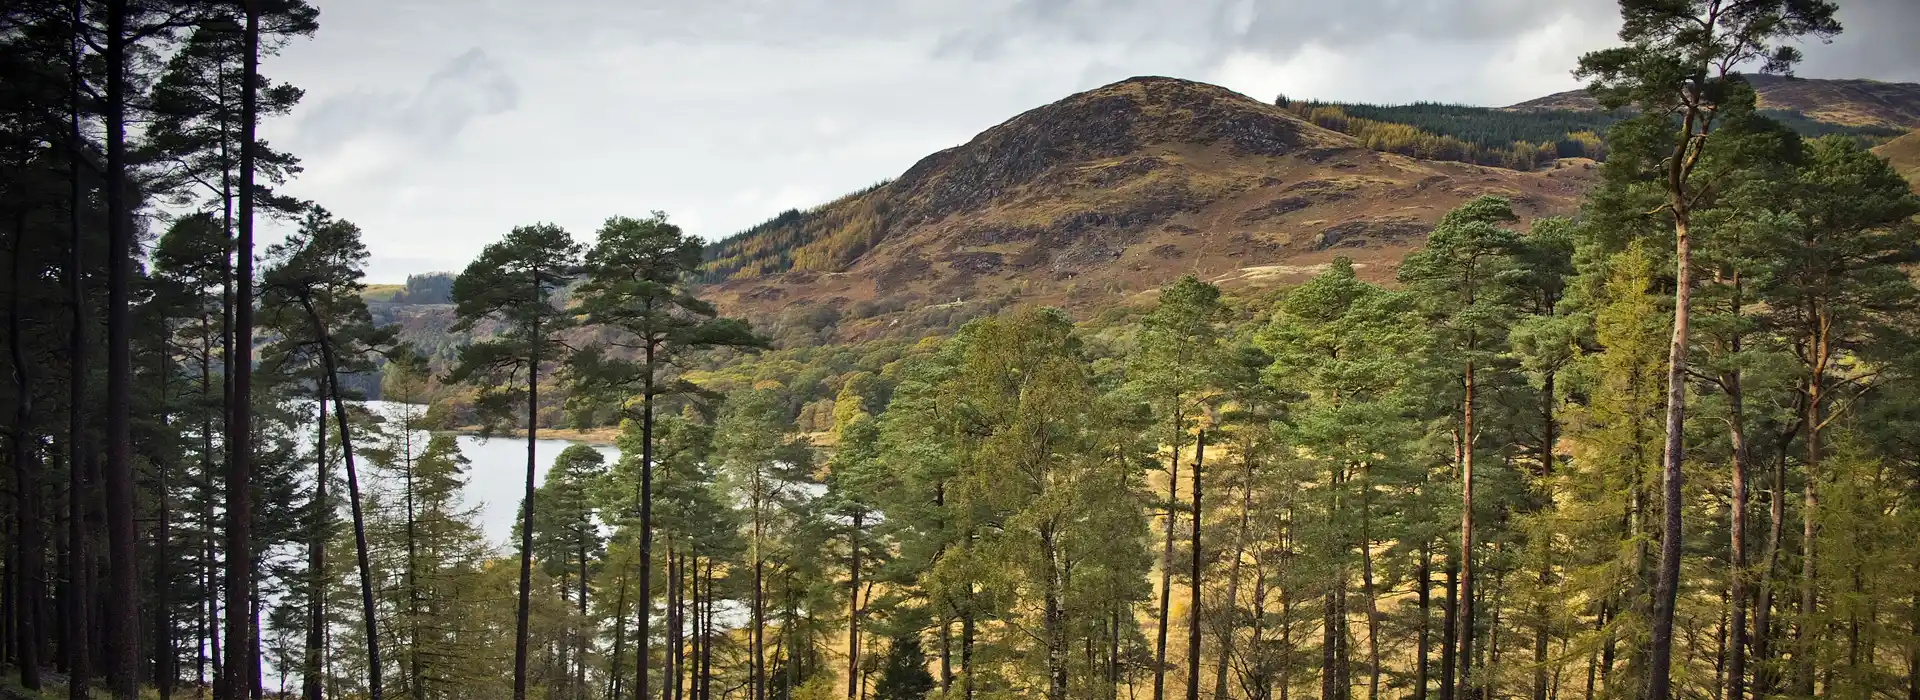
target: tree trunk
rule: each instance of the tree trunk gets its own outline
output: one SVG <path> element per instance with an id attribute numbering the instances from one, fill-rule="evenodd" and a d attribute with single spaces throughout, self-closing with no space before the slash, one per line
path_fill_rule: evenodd
<path id="1" fill-rule="evenodd" d="M 1443 624 L 1442 628 L 1439 700 L 1453 700 L 1455 691 L 1454 683 L 1456 668 L 1458 621 L 1458 573 L 1459 552 L 1450 552 L 1443 568 L 1444 586 L 1442 605 Z"/>
<path id="2" fill-rule="evenodd" d="M 1051 524 L 1042 526 L 1040 536 L 1042 555 L 1047 563 L 1047 577 L 1043 594 L 1043 630 L 1048 680 L 1046 700 L 1066 700 L 1068 684 L 1068 673 L 1066 651 L 1066 614 L 1063 606 L 1064 584 L 1053 528 Z M 1197 689 L 1190 689 L 1189 696 L 1191 700 Z"/>
<path id="3" fill-rule="evenodd" d="M 325 652 L 324 645 L 325 611 L 327 580 L 325 553 L 329 539 L 327 535 L 331 509 L 327 502 L 327 487 L 330 477 L 327 466 L 328 398 L 324 391 L 317 391 L 316 477 L 313 501 L 314 518 L 312 538 L 308 545 L 308 577 L 311 588 L 303 669 L 302 700 L 322 700 L 322 659 Z"/>
<path id="4" fill-rule="evenodd" d="M 617 591 L 614 612 L 614 637 L 611 656 L 608 665 L 608 695 L 611 700 L 621 700 L 623 694 L 622 675 L 619 670 L 619 663 L 624 652 L 626 626 L 624 622 L 627 613 L 628 575 L 623 571 Z"/>
<path id="5" fill-rule="evenodd" d="M 1219 636 L 1220 644 L 1215 665 L 1213 700 L 1228 700 L 1227 677 L 1229 662 L 1234 652 L 1234 636 L 1237 625 L 1237 601 L 1250 513 L 1254 463 L 1249 450 L 1243 450 L 1242 496 L 1234 540 L 1233 555 L 1230 567 L 1222 629 Z"/>
<path id="6" fill-rule="evenodd" d="M 337 363 L 328 331 L 309 299 L 303 296 L 302 303 L 314 325 L 321 352 L 328 390 L 332 399 L 348 483 L 349 504 L 353 523 L 357 566 L 361 585 L 363 621 L 368 658 L 369 697 L 373 700 L 381 700 L 383 695 L 374 591 L 349 417 L 338 382 Z M 525 602 L 523 593 L 522 607 L 524 613 Z M 528 512 L 532 508 L 529 499 Z"/>
<path id="7" fill-rule="evenodd" d="M 859 672 L 860 648 L 859 649 L 860 603 L 861 544 L 859 539 L 864 513 L 857 511 L 852 515 L 852 527 L 849 532 L 850 544 L 850 561 L 848 652 L 848 682 L 846 696 L 849 700 L 857 700 L 861 684 Z"/>
<path id="8" fill-rule="evenodd" d="M 761 555 L 762 521 L 760 494 L 760 486 L 757 482 L 754 486 L 752 537 L 752 568 L 753 586 L 751 606 L 752 634 L 750 669 L 750 682 L 752 686 L 751 700 L 766 700 L 766 677 L 764 629 L 765 625 L 764 562 Z M 758 482 L 760 476 L 757 468 L 754 478 Z"/>
<path id="9" fill-rule="evenodd" d="M 1369 465 L 1365 465 L 1360 499 L 1361 503 L 1361 543 L 1363 591 L 1367 605 L 1367 616 L 1369 681 L 1368 700 L 1378 700 L 1381 671 L 1381 657 L 1379 647 L 1379 623 L 1380 616 L 1371 551 L 1372 546 L 1370 512 L 1371 477 Z"/>
<path id="10" fill-rule="evenodd" d="M 1460 612 L 1456 615 L 1459 628 L 1455 635 L 1459 648 L 1456 660 L 1459 666 L 1455 696 L 1460 700 L 1473 700 L 1471 670 L 1475 629 L 1473 549 L 1474 505 L 1474 479 L 1473 462 L 1476 438 L 1474 430 L 1475 368 L 1470 359 L 1465 366 L 1461 442 L 1461 474 L 1462 502 L 1460 548 L 1458 555 L 1460 593 L 1456 602 Z"/>
<path id="11" fill-rule="evenodd" d="M 1749 458 L 1744 429 L 1743 400 L 1739 372 L 1730 372 L 1726 381 L 1730 415 L 1729 431 L 1731 443 L 1730 561 L 1729 630 L 1730 639 L 1727 645 L 1725 700 L 1743 700 L 1746 668 L 1747 618 L 1749 595 L 1747 584 L 1746 544 L 1748 488 L 1745 475 Z"/>
<path id="12" fill-rule="evenodd" d="M 652 491 L 653 409 L 654 339 L 650 337 L 646 338 L 645 359 L 646 374 L 643 379 L 643 393 L 641 477 L 639 486 L 639 579 L 637 583 L 635 648 L 636 700 L 650 700 L 650 685 L 647 673 L 650 651 L 651 578 L 652 572 Z M 757 696 L 752 700 L 764 700 Z"/>
<path id="13" fill-rule="evenodd" d="M 1173 552 L 1175 524 L 1177 519 L 1180 440 L 1182 417 L 1177 409 L 1174 418 L 1174 428 L 1169 465 L 1169 490 L 1165 531 L 1165 542 L 1160 564 L 1160 597 L 1156 640 L 1152 700 L 1164 700 L 1164 690 L 1171 593 L 1171 571 Z"/>
<path id="14" fill-rule="evenodd" d="M 175 455 L 168 453 L 155 456 L 153 463 L 156 477 L 157 515 L 154 584 L 155 588 L 153 677 L 160 700 L 170 700 L 175 679 L 172 606 L 170 596 L 172 585 L 170 569 L 171 525 L 172 505 L 170 496 L 169 467 Z M 155 352 L 155 359 L 160 366 L 157 380 L 160 406 L 167 406 L 166 381 L 173 371 L 171 351 Z M 172 425 L 167 411 L 163 408 L 157 416 L 161 434 L 171 433 Z"/>
<path id="15" fill-rule="evenodd" d="M 586 682 L 587 648 L 588 642 L 585 627 L 588 623 L 588 602 L 589 598 L 588 573 L 589 555 L 584 540 L 579 546 L 577 554 L 578 560 L 577 579 L 578 583 L 577 600 L 577 613 L 579 617 L 579 627 L 575 632 L 575 657 L 577 666 L 574 679 L 574 688 L 577 695 L 576 700 L 586 700 L 588 691 Z M 422 697 L 414 700 L 424 700 Z"/>
<path id="16" fill-rule="evenodd" d="M 1422 543 L 1416 575 L 1416 591 L 1419 614 L 1419 626 L 1417 634 L 1415 662 L 1416 666 L 1412 700 L 1427 700 L 1429 685 L 1430 628 L 1431 610 L 1431 543 Z"/>
<path id="17" fill-rule="evenodd" d="M 1682 163 L 1693 137 L 1696 114 L 1691 108 L 1683 121 L 1688 140 L 1683 143 L 1671 166 L 1670 201 L 1675 220 L 1675 288 L 1673 330 L 1670 347 L 1666 394 L 1666 435 L 1663 453 L 1663 520 L 1660 565 L 1655 581 L 1649 639 L 1647 700 L 1669 700 L 1671 695 L 1670 674 L 1673 620 L 1679 582 L 1682 531 L 1683 439 L 1690 311 L 1692 252 L 1689 231 L 1688 197 L 1684 190 L 1686 174 Z"/>
<path id="18" fill-rule="evenodd" d="M 1817 612 L 1816 547 L 1818 532 L 1818 493 L 1819 467 L 1821 455 L 1820 434 L 1821 408 L 1820 375 L 1815 373 L 1807 387 L 1808 395 L 1805 443 L 1806 451 L 1806 479 L 1803 490 L 1802 522 L 1803 526 L 1800 583 L 1799 617 L 1794 626 L 1796 682 L 1800 696 L 1813 696 L 1816 668 L 1813 651 L 1816 635 L 1811 632 Z"/>
<path id="19" fill-rule="evenodd" d="M 706 563 L 704 576 L 706 592 L 704 615 L 705 621 L 705 638 L 702 644 L 700 660 L 700 687 L 699 700 L 710 700 L 711 694 L 712 671 L 711 667 L 713 636 L 714 591 L 713 586 L 713 563 L 711 559 Z"/>
<path id="20" fill-rule="evenodd" d="M 528 356 L 526 449 L 527 455 L 521 521 L 520 565 L 516 621 L 513 685 L 513 700 L 526 700 L 528 635 L 529 628 L 532 549 L 537 466 L 536 455 L 538 424 L 538 382 L 540 358 L 539 345 L 542 336 L 537 318 L 528 336 L 532 341 L 532 350 Z M 535 296 L 541 295 L 538 270 L 531 276 Z M 647 700 L 644 693 L 636 697 L 640 700 Z"/>
<path id="21" fill-rule="evenodd" d="M 86 478 L 92 445 L 86 434 L 86 406 L 88 399 L 88 358 L 84 239 L 80 230 L 85 197 L 81 177 L 81 164 L 84 158 L 81 113 L 83 82 L 81 75 L 82 43 L 76 30 L 69 50 L 69 204 L 68 219 L 69 255 L 65 277 L 71 316 L 68 344 L 69 382 L 68 431 L 68 587 L 64 655 L 69 677 L 68 700 L 91 700 L 92 672 L 89 649 L 92 554 L 84 515 L 91 486 Z M 70 21 L 76 28 L 81 23 L 82 0 L 72 0 Z"/>
<path id="22" fill-rule="evenodd" d="M 127 27 L 128 15 L 127 0 L 109 0 L 107 8 L 105 125 L 107 141 L 108 277 L 108 368 L 106 426 L 107 457 L 104 475 L 111 584 L 107 586 L 106 639 L 109 682 L 116 700 L 134 700 L 137 696 L 138 626 L 134 479 L 131 450 L 132 379 L 131 330 L 131 292 L 135 255 L 129 166 L 126 141 L 127 75 L 131 59 Z"/>
<path id="23" fill-rule="evenodd" d="M 226 646 L 227 658 L 222 678 L 225 700 L 250 700 L 258 659 L 250 611 L 253 597 L 252 489 L 250 464 L 252 456 L 252 420 L 251 391 L 253 326 L 253 261 L 255 150 L 257 123 L 260 0 L 244 0 L 245 38 L 242 97 L 239 213 L 232 341 L 238 352 L 229 357 L 232 383 L 228 432 L 229 459 L 227 489 Z"/>
<path id="24" fill-rule="evenodd" d="M 1769 503 L 1769 528 L 1763 556 L 1763 564 L 1756 577 L 1760 584 L 1754 611 L 1753 658 L 1761 664 L 1756 667 L 1753 691 L 1754 697 L 1761 697 L 1773 691 L 1778 681 L 1778 672 L 1771 663 L 1773 634 L 1771 615 L 1773 606 L 1774 578 L 1778 570 L 1785 518 L 1787 447 L 1797 429 L 1782 435 L 1774 465 Z"/>
<path id="25" fill-rule="evenodd" d="M 1201 541 L 1202 523 L 1202 474 L 1207 431 L 1203 428 L 1197 434 L 1195 460 L 1191 476 L 1192 503 L 1191 508 L 1191 546 L 1189 571 L 1190 583 L 1187 662 L 1187 700 L 1199 700 L 1201 633 L 1202 545 Z"/>
<path id="26" fill-rule="evenodd" d="M 15 218 L 10 291 L 8 344 L 12 362 L 16 393 L 11 435 L 11 460 L 15 475 L 16 556 L 21 584 L 18 588 L 18 633 L 21 639 L 16 658 L 24 688 L 36 692 L 41 688 L 39 648 L 40 632 L 37 619 L 40 608 L 44 540 L 42 533 L 40 466 L 38 458 L 38 439 L 33 432 L 33 412 L 30 364 L 26 355 L 20 289 L 22 280 L 30 279 L 26 263 L 25 210 Z"/>
<path id="27" fill-rule="evenodd" d="M 410 644 L 408 650 L 409 687 L 412 700 L 426 700 L 424 664 L 420 650 L 422 635 L 421 623 L 422 613 L 421 609 L 422 597 L 420 593 L 415 473 L 416 463 L 411 451 L 414 427 L 414 423 L 409 419 L 401 425 L 406 437 L 402 440 L 404 465 L 406 562 L 405 585 L 407 592 Z"/>

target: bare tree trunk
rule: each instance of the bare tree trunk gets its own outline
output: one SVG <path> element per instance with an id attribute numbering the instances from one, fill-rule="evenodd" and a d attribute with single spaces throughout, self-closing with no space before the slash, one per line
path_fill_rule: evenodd
<path id="1" fill-rule="evenodd" d="M 327 533 L 332 509 L 328 505 L 327 487 L 330 477 L 327 467 L 328 397 L 324 391 L 316 391 L 317 417 L 315 487 L 312 506 L 314 518 L 312 537 L 308 545 L 308 577 L 311 588 L 308 615 L 308 626 L 303 663 L 302 700 L 322 700 L 322 657 L 325 652 L 323 634 L 327 622 L 324 613 L 327 583 L 326 562 Z"/>
<path id="2" fill-rule="evenodd" d="M 81 129 L 81 106 L 83 83 L 81 75 L 82 45 L 79 28 L 82 18 L 81 0 L 72 0 L 70 21 L 75 28 L 69 55 L 69 204 L 68 219 L 69 255 L 65 277 L 71 321 L 68 343 L 69 380 L 68 437 L 68 548 L 69 566 L 64 655 L 69 677 L 68 700 L 91 700 L 92 673 L 89 648 L 92 554 L 84 515 L 91 485 L 86 478 L 92 443 L 86 436 L 86 407 L 88 400 L 88 354 L 84 240 L 80 228 L 85 198 L 81 178 L 84 136 Z"/>
<path id="3" fill-rule="evenodd" d="M 1422 543 L 1416 575 L 1416 591 L 1419 613 L 1419 628 L 1417 632 L 1415 681 L 1413 691 L 1413 700 L 1427 700 L 1430 682 L 1429 678 L 1431 600 L 1431 566 L 1432 560 L 1430 543 Z"/>
<path id="4" fill-rule="evenodd" d="M 250 700 L 257 675 L 258 657 L 251 610 L 254 588 L 251 491 L 252 425 L 251 387 L 254 319 L 253 304 L 253 247 L 255 192 L 254 182 L 259 76 L 260 0 L 244 0 L 245 30 L 243 69 L 239 210 L 232 341 L 237 352 L 229 357 L 232 385 L 228 431 L 229 459 L 227 485 L 226 649 L 227 658 L 222 679 L 225 700 Z"/>
<path id="5" fill-rule="evenodd" d="M 1201 540 L 1202 518 L 1202 480 L 1206 432 L 1204 428 L 1198 431 L 1195 458 L 1191 477 L 1192 501 L 1191 511 L 1190 594 L 1189 608 L 1187 700 L 1199 700 L 1201 635 L 1202 545 Z"/>
<path id="6" fill-rule="evenodd" d="M 39 615 L 44 557 L 41 507 L 42 495 L 38 439 L 33 432 L 33 392 L 30 369 L 33 365 L 26 356 L 20 289 L 21 282 L 30 278 L 26 263 L 25 211 L 21 210 L 15 219 L 10 290 L 8 340 L 15 385 L 15 410 L 10 428 L 11 460 L 16 479 L 14 492 L 16 527 L 15 555 L 20 582 L 15 608 L 20 641 L 16 658 L 22 685 L 28 690 L 37 691 L 41 688 L 39 648 L 40 644 Z"/>
<path id="7" fill-rule="evenodd" d="M 127 26 L 129 13 L 126 0 L 109 0 L 107 8 L 105 124 L 107 140 L 108 278 L 108 367 L 106 425 L 107 458 L 104 476 L 111 585 L 107 587 L 106 646 L 110 687 L 117 700 L 134 700 L 137 696 L 138 626 L 134 479 L 131 448 L 132 378 L 131 330 L 131 293 L 135 254 L 131 196 L 126 130 L 127 75 L 132 58 Z"/>
<path id="8" fill-rule="evenodd" d="M 1152 700 L 1164 700 L 1165 672 L 1171 596 L 1171 570 L 1173 554 L 1175 524 L 1177 519 L 1180 440 L 1182 417 L 1176 408 L 1172 446 L 1172 453 L 1169 463 L 1167 518 L 1165 529 L 1165 540 L 1160 565 L 1160 599 L 1156 640 Z"/>
<path id="9" fill-rule="evenodd" d="M 652 556 L 652 506 L 653 428 L 654 338 L 647 337 L 645 347 L 645 361 L 646 373 L 643 380 L 642 451 L 639 501 L 639 578 L 637 585 L 635 646 L 636 700 L 650 700 L 650 686 L 647 671 L 650 653 L 650 635 Z M 753 700 L 764 700 L 757 695 Z"/>
<path id="10" fill-rule="evenodd" d="M 1234 540 L 1233 555 L 1229 571 L 1228 585 L 1220 636 L 1220 648 L 1216 658 L 1213 695 L 1213 700 L 1228 700 L 1227 673 L 1230 660 L 1234 652 L 1234 636 L 1237 625 L 1239 587 L 1251 506 L 1251 493 L 1253 482 L 1253 459 L 1249 450 L 1243 450 L 1242 496 Z"/>
<path id="11" fill-rule="evenodd" d="M 373 700 L 381 700 L 383 695 L 374 592 L 349 416 L 338 383 L 338 373 L 329 332 L 307 297 L 302 297 L 302 303 L 315 327 L 325 371 L 328 390 L 332 399 L 348 483 L 349 504 L 353 522 L 357 565 L 361 586 L 363 620 L 368 658 L 369 697 Z M 529 500 L 528 512 L 532 507 Z"/>
<path id="12" fill-rule="evenodd" d="M 537 349 L 541 332 L 536 319 L 530 336 L 535 350 L 528 356 L 526 465 L 521 520 L 520 565 L 516 619 L 513 683 L 513 700 L 527 700 L 527 663 L 532 557 L 532 537 L 534 526 L 537 433 L 538 429 L 538 382 L 540 357 Z M 539 275 L 537 271 L 531 276 L 535 295 L 541 294 Z M 644 693 L 635 697 L 646 700 Z"/>
<path id="13" fill-rule="evenodd" d="M 1380 616 L 1371 551 L 1372 547 L 1370 511 L 1371 478 L 1370 465 L 1366 465 L 1362 482 L 1360 523 L 1361 527 L 1362 585 L 1367 604 L 1367 616 L 1369 681 L 1368 700 L 1378 700 L 1381 671 L 1381 657 L 1379 647 L 1379 622 Z"/>
<path id="14" fill-rule="evenodd" d="M 1689 197 L 1685 190 L 1687 154 L 1694 136 L 1697 112 L 1690 108 L 1682 121 L 1686 136 L 1670 166 L 1670 208 L 1674 216 L 1675 250 L 1675 296 L 1667 381 L 1666 432 L 1663 461 L 1663 519 L 1660 565 L 1655 581 L 1649 639 L 1647 700 L 1669 700 L 1671 693 L 1672 628 L 1679 581 L 1682 530 L 1683 442 L 1691 292 L 1692 250 L 1689 234 Z"/>
<path id="15" fill-rule="evenodd" d="M 857 700 L 861 683 L 859 672 L 860 649 L 859 644 L 860 612 L 860 590 L 861 556 L 860 531 L 864 518 L 864 513 L 856 511 L 852 517 L 852 527 L 849 532 L 850 546 L 850 556 L 849 567 L 850 575 L 848 611 L 849 615 L 848 642 L 848 682 L 846 696 L 849 700 Z"/>
<path id="16" fill-rule="evenodd" d="M 1462 413 L 1461 452 L 1461 473 L 1462 501 L 1460 547 L 1458 556 L 1460 593 L 1457 600 L 1459 629 L 1456 634 L 1459 647 L 1456 697 L 1460 700 L 1473 700 L 1471 670 L 1475 632 L 1473 546 L 1474 471 L 1473 462 L 1475 447 L 1474 405 L 1475 399 L 1475 367 L 1470 360 L 1466 365 L 1464 376 L 1465 390 Z"/>

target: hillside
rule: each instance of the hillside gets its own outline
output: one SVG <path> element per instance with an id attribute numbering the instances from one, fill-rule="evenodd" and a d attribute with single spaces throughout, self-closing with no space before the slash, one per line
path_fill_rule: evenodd
<path id="1" fill-rule="evenodd" d="M 1864 79 L 1816 79 L 1754 74 L 1745 76 L 1758 95 L 1760 108 L 1795 111 L 1820 122 L 1856 126 L 1873 126 L 1907 129 L 1920 128 L 1920 84 L 1884 82 Z M 1503 109 L 1519 111 L 1600 111 L 1600 105 L 1583 89 L 1545 96 L 1509 106 Z"/>
<path id="2" fill-rule="evenodd" d="M 805 315 L 843 340 L 944 325 L 1018 300 L 1063 306 L 1081 316 L 1149 290 L 1187 272 L 1230 288 L 1302 281 L 1335 256 L 1353 257 L 1366 277 L 1384 280 L 1446 210 L 1478 194 L 1504 194 L 1526 218 L 1570 212 L 1595 175 L 1591 161 L 1569 159 L 1535 172 L 1424 160 L 1366 149 L 1355 138 L 1311 124 L 1284 109 L 1213 85 L 1145 76 L 1104 86 L 1023 113 L 959 146 L 928 156 L 896 179 L 805 212 L 792 212 L 709 247 L 708 294 L 728 313 L 745 315 L 764 328 Z"/>
<path id="3" fill-rule="evenodd" d="M 1920 129 L 1875 148 L 1874 152 L 1889 161 L 1909 182 L 1916 193 L 1920 193 Z"/>

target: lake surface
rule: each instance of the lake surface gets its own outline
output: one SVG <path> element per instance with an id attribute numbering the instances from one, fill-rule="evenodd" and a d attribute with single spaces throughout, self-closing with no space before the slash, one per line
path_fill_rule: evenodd
<path id="1" fill-rule="evenodd" d="M 503 551 L 517 551 L 517 542 L 510 542 L 521 499 L 524 495 L 527 458 L 525 437 L 503 436 L 486 439 L 462 434 L 456 440 L 461 452 L 469 461 L 466 487 L 463 493 L 465 505 L 478 509 L 478 518 L 488 541 Z M 559 453 L 576 442 L 570 441 L 541 439 L 535 441 L 536 485 L 543 483 L 548 470 Z M 386 416 L 394 416 L 400 405 L 390 402 L 373 401 L 365 403 L 369 409 Z M 619 456 L 619 450 L 613 446 L 591 445 L 606 457 L 610 466 Z M 426 442 L 423 432 L 420 444 Z"/>

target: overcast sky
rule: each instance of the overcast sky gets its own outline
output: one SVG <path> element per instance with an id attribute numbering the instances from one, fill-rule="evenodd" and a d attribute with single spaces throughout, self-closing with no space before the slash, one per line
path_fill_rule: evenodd
<path id="1" fill-rule="evenodd" d="M 296 112 L 262 126 L 267 139 L 302 158 L 307 171 L 287 188 L 362 226 L 373 253 L 369 281 L 398 282 L 411 272 L 460 269 L 479 249 L 518 224 L 554 221 L 587 242 L 606 216 L 663 210 L 688 231 L 709 239 L 726 236 L 793 206 L 803 208 L 900 173 L 917 160 L 1033 107 L 1134 75 L 1164 75 L 1215 83 L 1265 101 L 1275 96 L 1382 102 L 1430 100 L 1499 106 L 1578 86 L 1569 74 L 1579 53 L 1613 43 L 1618 21 L 1613 0 L 544 0 L 313 0 L 322 12 L 317 36 L 292 42 L 262 72 L 307 90 Z M 1920 0 L 1841 0 L 1845 33 L 1830 44 L 1809 41 L 1800 75 L 1920 82 Z"/>

